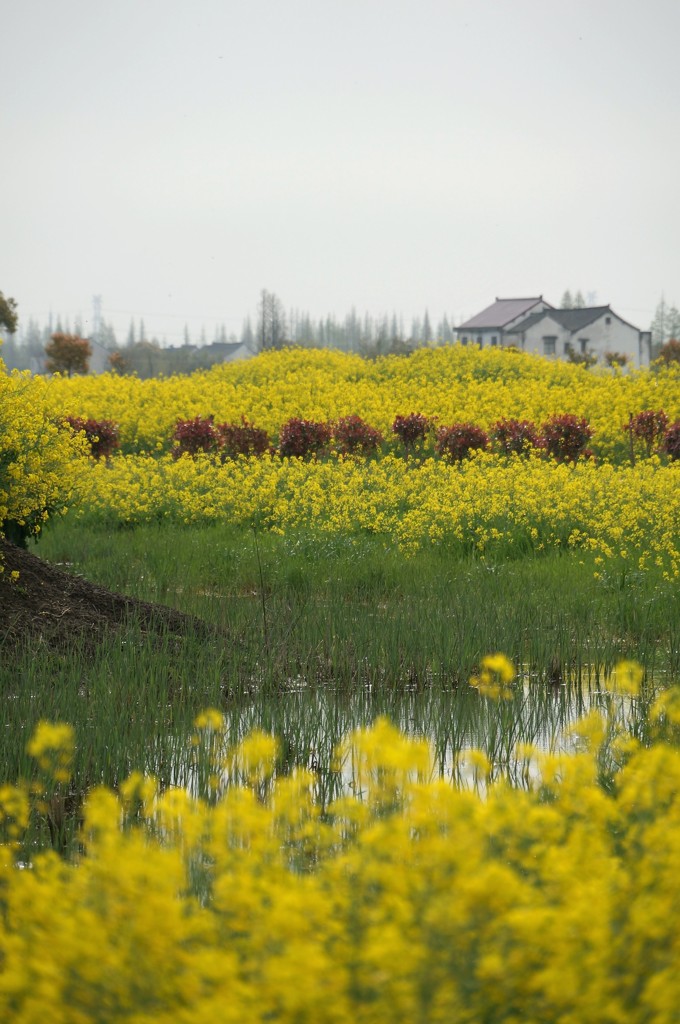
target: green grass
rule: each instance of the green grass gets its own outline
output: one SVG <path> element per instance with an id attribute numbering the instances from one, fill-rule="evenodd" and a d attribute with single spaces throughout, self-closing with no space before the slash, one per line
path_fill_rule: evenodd
<path id="1" fill-rule="evenodd" d="M 309 533 L 290 536 L 238 531 L 222 526 L 188 529 L 153 527 L 110 533 L 65 522 L 48 531 L 38 551 L 52 561 L 62 562 L 107 587 L 189 612 L 228 630 L 242 642 L 238 653 L 247 675 L 274 686 L 291 676 L 349 687 L 367 683 L 384 686 L 427 685 L 434 680 L 445 687 L 467 679 L 482 655 L 499 649 L 539 677 L 597 678 L 622 657 L 638 659 L 651 672 L 680 670 L 680 589 L 653 570 L 637 574 L 612 566 L 597 580 L 593 559 L 577 551 L 494 561 L 454 558 L 434 548 L 410 558 L 375 537 L 333 537 Z"/>
<path id="2" fill-rule="evenodd" d="M 295 764 L 315 767 L 321 799 L 332 799 L 343 780 L 330 769 L 332 749 L 348 732 L 385 714 L 407 732 L 429 736 L 441 771 L 455 775 L 458 752 L 472 745 L 484 749 L 497 770 L 512 773 L 517 741 L 553 747 L 573 719 L 589 707 L 608 701 L 602 691 L 608 670 L 621 658 L 638 659 L 656 682 L 679 672 L 680 592 L 659 575 L 614 573 L 597 580 L 589 557 L 573 553 L 495 562 L 457 558 L 431 548 L 410 559 L 372 537 L 336 538 L 303 533 L 290 537 L 242 532 L 221 525 L 197 530 L 162 527 L 105 533 L 67 519 L 47 530 L 36 553 L 111 589 L 178 608 L 213 623 L 220 630 L 212 640 L 192 634 L 150 640 L 134 622 L 93 651 L 90 644 L 56 653 L 32 642 L 0 663 L 0 752 L 6 781 L 33 774 L 24 746 L 38 720 L 68 721 L 76 728 L 77 746 L 73 790 L 78 795 L 100 781 L 114 786 L 134 768 L 154 773 L 164 786 L 192 779 L 191 727 L 197 712 L 211 705 L 223 710 L 233 743 L 256 726 L 277 734 L 281 747 L 281 771 Z M 485 654 L 502 650 L 520 667 L 523 683 L 511 702 L 489 702 L 466 684 Z M 40 843 L 48 840 L 44 820 L 31 840 Z"/>

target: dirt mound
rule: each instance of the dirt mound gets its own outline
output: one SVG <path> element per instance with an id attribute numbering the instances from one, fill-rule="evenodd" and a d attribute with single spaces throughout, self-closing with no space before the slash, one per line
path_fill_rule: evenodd
<path id="1" fill-rule="evenodd" d="M 133 620 L 143 632 L 180 637 L 190 632 L 205 634 L 211 629 L 202 621 L 172 609 L 111 592 L 87 581 L 83 577 L 71 574 L 0 538 L 0 557 L 4 562 L 5 570 L 0 576 L 0 646 L 11 646 L 24 639 L 33 638 L 41 640 L 51 646 L 67 646 L 71 643 L 95 643 L 107 632 L 119 629 Z"/>

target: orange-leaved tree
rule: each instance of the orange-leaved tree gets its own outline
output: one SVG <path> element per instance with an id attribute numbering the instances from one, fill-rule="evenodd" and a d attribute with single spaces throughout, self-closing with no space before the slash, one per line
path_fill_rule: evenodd
<path id="1" fill-rule="evenodd" d="M 46 370 L 50 373 L 64 373 L 70 377 L 74 374 L 87 374 L 89 367 L 89 361 L 92 355 L 92 348 L 88 339 L 84 339 L 77 335 L 61 332 L 52 333 L 50 340 L 45 347 L 46 361 Z"/>

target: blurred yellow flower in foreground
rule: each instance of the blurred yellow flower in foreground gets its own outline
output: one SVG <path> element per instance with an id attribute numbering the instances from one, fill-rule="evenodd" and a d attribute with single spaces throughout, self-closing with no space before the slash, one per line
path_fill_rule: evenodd
<path id="1" fill-rule="evenodd" d="M 479 690 L 481 694 L 495 700 L 501 699 L 508 700 L 513 696 L 512 684 L 517 673 L 511 661 L 503 654 L 486 655 L 482 660 L 480 674 L 471 678 L 469 682 L 471 686 Z"/>

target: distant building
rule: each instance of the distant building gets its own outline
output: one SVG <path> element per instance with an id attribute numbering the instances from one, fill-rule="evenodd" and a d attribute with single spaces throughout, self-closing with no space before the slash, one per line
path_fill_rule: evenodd
<path id="1" fill-rule="evenodd" d="M 493 344 L 502 347 L 513 346 L 527 352 L 552 358 L 567 359 L 572 355 L 579 357 L 590 357 L 604 365 L 608 356 L 623 356 L 628 363 L 638 366 L 648 366 L 651 358 L 651 333 L 640 330 L 620 317 L 608 306 L 587 307 L 571 309 L 556 309 L 540 298 L 498 300 L 491 306 L 457 328 L 457 338 L 463 344 L 476 344 L 483 348 Z M 525 306 L 522 313 L 515 315 L 520 306 Z"/>
<path id="2" fill-rule="evenodd" d="M 496 299 L 493 304 L 461 325 L 456 329 L 458 340 L 463 344 L 473 344 L 479 347 L 502 347 L 508 343 L 505 339 L 506 334 L 518 323 L 530 315 L 553 307 L 539 296 L 531 298 Z"/>
<path id="3" fill-rule="evenodd" d="M 246 342 L 214 342 L 203 349 L 210 353 L 211 358 L 214 363 L 225 363 L 252 358 L 255 354 Z"/>

